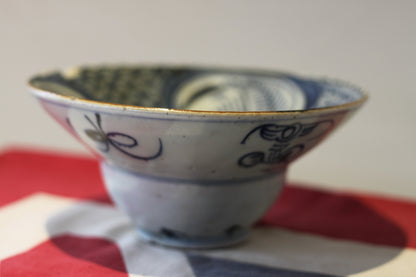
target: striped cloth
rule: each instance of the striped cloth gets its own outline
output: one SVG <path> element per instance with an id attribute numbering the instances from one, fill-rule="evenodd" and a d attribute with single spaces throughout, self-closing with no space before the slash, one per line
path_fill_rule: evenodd
<path id="1" fill-rule="evenodd" d="M 163 276 L 234 277 L 281 276 L 285 277 L 340 276 L 380 277 L 385 276 L 416 276 L 416 201 L 392 199 L 367 195 L 322 191 L 291 184 L 287 185 L 276 203 L 254 229 L 249 240 L 235 247 L 201 251 L 197 250 L 186 251 L 151 245 L 139 240 L 135 230 L 126 216 L 116 209 L 106 193 L 98 169 L 98 163 L 90 158 L 50 152 L 19 149 L 9 149 L 0 154 L 0 277 L 29 276 L 33 277 L 62 276 L 74 277 L 83 276 Z"/>

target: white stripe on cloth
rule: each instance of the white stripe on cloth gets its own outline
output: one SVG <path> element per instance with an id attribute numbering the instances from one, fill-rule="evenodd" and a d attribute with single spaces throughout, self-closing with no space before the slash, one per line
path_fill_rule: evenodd
<path id="1" fill-rule="evenodd" d="M 75 202 L 73 199 L 41 193 L 37 193 L 0 208 L 0 260 L 20 253 L 27 250 L 48 239 L 49 235 L 45 227 L 45 221 L 57 211 L 68 207 Z"/>

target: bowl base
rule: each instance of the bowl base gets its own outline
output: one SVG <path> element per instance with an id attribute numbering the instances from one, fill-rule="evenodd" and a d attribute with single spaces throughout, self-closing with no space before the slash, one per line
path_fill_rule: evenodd
<path id="1" fill-rule="evenodd" d="M 230 234 L 222 236 L 214 237 L 191 237 L 175 236 L 171 234 L 159 233 L 152 232 L 138 228 L 138 232 L 140 237 L 144 241 L 170 247 L 182 248 L 191 249 L 205 249 L 223 247 L 231 246 L 242 242 L 248 238 L 249 233 L 249 229 L 240 228 L 236 230 Z"/>

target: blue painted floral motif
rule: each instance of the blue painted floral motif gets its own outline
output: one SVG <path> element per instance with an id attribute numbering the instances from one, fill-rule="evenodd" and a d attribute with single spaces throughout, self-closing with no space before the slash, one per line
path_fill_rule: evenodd
<path id="1" fill-rule="evenodd" d="M 99 113 L 95 113 L 95 122 L 86 115 L 84 115 L 88 122 L 92 125 L 93 129 L 88 129 L 84 130 L 87 136 L 100 145 L 98 149 L 102 152 L 107 152 L 110 150 L 110 146 L 112 146 L 119 151 L 124 154 L 132 158 L 137 159 L 148 161 L 149 160 L 155 159 L 161 155 L 163 150 L 163 146 L 162 142 L 160 138 L 158 138 L 159 143 L 159 147 L 156 153 L 152 155 L 148 156 L 141 156 L 134 154 L 128 150 L 139 146 L 138 141 L 133 137 L 129 135 L 123 133 L 117 132 L 104 132 L 101 122 L 101 117 Z"/>
<path id="2" fill-rule="evenodd" d="M 263 124 L 253 129 L 245 136 L 241 142 L 241 144 L 245 144 L 249 139 L 257 133 L 263 140 L 273 142 L 272 146 L 266 151 L 256 151 L 248 153 L 239 158 L 238 165 L 242 167 L 249 168 L 261 164 L 270 164 L 287 163 L 293 160 L 301 154 L 306 148 L 305 143 L 319 140 L 333 127 L 334 123 L 330 120 L 326 120 L 310 124 L 305 124 L 295 123 L 290 125 L 270 124 Z M 307 139 L 302 141 L 302 143 L 296 144 L 290 143 L 295 139 L 299 137 L 304 137 Z"/>

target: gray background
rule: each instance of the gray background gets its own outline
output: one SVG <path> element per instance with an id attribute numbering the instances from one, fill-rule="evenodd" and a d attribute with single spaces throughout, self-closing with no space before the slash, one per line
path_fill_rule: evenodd
<path id="1" fill-rule="evenodd" d="M 121 63 L 184 63 L 250 67 L 283 70 L 306 75 L 341 78 L 359 85 L 371 94 L 370 100 L 361 111 L 323 144 L 292 165 L 289 180 L 331 189 L 354 190 L 404 197 L 416 197 L 415 156 L 416 118 L 415 67 L 416 32 L 415 1 L 254 1 L 235 0 L 187 1 L 22 1 L 2 0 L 0 4 L 0 104 L 0 150 L 20 146 L 88 154 L 85 149 L 50 118 L 26 91 L 25 80 L 36 72 L 80 64 Z"/>

